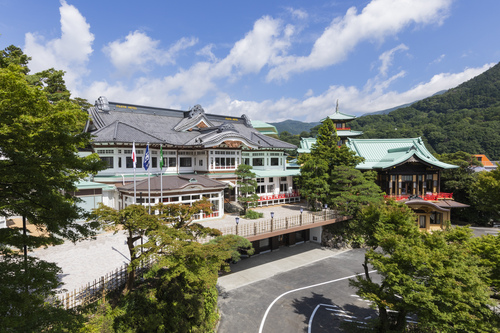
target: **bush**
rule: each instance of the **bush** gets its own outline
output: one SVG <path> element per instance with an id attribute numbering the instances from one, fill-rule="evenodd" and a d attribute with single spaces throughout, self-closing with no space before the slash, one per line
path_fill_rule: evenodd
<path id="1" fill-rule="evenodd" d="M 265 215 L 262 213 L 261 213 L 251 210 L 247 210 L 247 212 L 245 216 L 243 216 L 247 219 L 256 219 L 261 218 Z"/>

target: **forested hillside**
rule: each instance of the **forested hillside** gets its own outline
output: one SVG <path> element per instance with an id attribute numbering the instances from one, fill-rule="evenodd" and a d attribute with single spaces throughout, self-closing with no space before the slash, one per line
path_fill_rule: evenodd
<path id="1" fill-rule="evenodd" d="M 483 153 L 493 160 L 500 160 L 500 63 L 482 74 L 441 95 L 430 97 L 415 103 L 411 106 L 399 109 L 385 115 L 370 115 L 361 117 L 350 123 L 352 129 L 364 131 L 363 138 L 384 138 L 423 137 L 430 149 L 440 154 L 461 151 L 472 153 Z"/>
<path id="2" fill-rule="evenodd" d="M 285 120 L 285 121 L 274 123 L 268 123 L 276 127 L 277 131 L 280 133 L 285 131 L 293 135 L 297 135 L 304 131 L 309 131 L 314 127 L 320 125 L 320 122 L 317 122 L 309 123 L 293 120 Z"/>

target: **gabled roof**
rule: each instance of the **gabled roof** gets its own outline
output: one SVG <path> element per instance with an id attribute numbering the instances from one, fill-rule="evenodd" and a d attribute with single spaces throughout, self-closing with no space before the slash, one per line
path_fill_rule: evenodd
<path id="1" fill-rule="evenodd" d="M 119 121 L 116 121 L 92 133 L 94 137 L 93 140 L 95 142 L 128 142 L 131 140 L 140 143 L 161 143 L 164 141 L 162 139 L 149 134 L 130 125 L 123 123 Z"/>
<path id="2" fill-rule="evenodd" d="M 316 138 L 301 138 L 300 145 L 300 146 L 297 150 L 298 153 L 310 153 L 312 148 L 312 145 L 316 143 Z"/>
<path id="3" fill-rule="evenodd" d="M 193 174 L 188 174 L 184 175 L 161 176 L 163 180 L 162 182 L 160 176 L 151 177 L 150 180 L 150 192 L 157 192 L 161 191 L 161 183 L 163 183 L 163 191 L 171 191 L 180 190 L 190 186 L 196 186 L 208 189 L 222 189 L 226 187 L 226 183 L 209 178 L 205 176 Z M 147 197 L 148 185 L 148 179 L 144 179 L 136 183 L 136 192 L 142 191 Z M 134 191 L 134 184 L 132 183 L 116 188 L 120 191 Z"/>
<path id="4" fill-rule="evenodd" d="M 358 136 L 362 135 L 364 133 L 361 131 L 345 130 L 337 129 L 337 134 L 339 138 L 349 137 Z"/>
<path id="5" fill-rule="evenodd" d="M 359 156 L 364 157 L 366 161 L 356 166 L 357 169 L 366 170 L 381 170 L 397 166 L 406 162 L 420 162 L 441 169 L 446 169 L 459 168 L 457 166 L 441 162 L 437 159 L 428 151 L 420 137 L 419 138 L 387 139 L 348 139 L 347 146 Z"/>
<path id="6" fill-rule="evenodd" d="M 238 140 L 254 149 L 296 149 L 296 146 L 279 140 L 268 137 L 258 132 L 252 125 L 247 116 L 238 117 L 219 115 L 205 113 L 203 109 L 198 105 L 188 111 L 168 109 L 110 102 L 101 97 L 94 107 L 88 109 L 91 121 L 86 127 L 90 133 L 94 136 L 93 140 L 98 143 L 113 142 L 135 142 L 164 144 L 176 146 L 201 146 L 208 147 L 216 145 L 227 140 Z"/>
<path id="7" fill-rule="evenodd" d="M 277 135 L 279 134 L 275 126 L 259 120 L 252 120 L 251 123 L 253 127 L 253 128 L 257 129 L 260 133 L 267 135 Z"/>

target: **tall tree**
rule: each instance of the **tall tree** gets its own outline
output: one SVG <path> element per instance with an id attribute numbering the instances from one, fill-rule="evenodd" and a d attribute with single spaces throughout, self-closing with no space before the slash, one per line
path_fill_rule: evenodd
<path id="1" fill-rule="evenodd" d="M 497 163 L 497 168 L 489 172 L 485 171 L 478 173 L 477 180 L 473 185 L 474 190 L 473 191 L 477 208 L 484 212 L 490 213 L 492 217 L 498 221 L 500 218 L 500 164 Z"/>
<path id="2" fill-rule="evenodd" d="M 489 286 L 484 278 L 489 270 L 478 264 L 478 257 L 471 253 L 468 241 L 471 233 L 460 228 L 431 233 L 419 232 L 412 213 L 406 207 L 393 204 L 378 210 L 370 206 L 368 217 L 374 224 L 372 228 L 373 232 L 370 242 L 372 248 L 367 252 L 364 266 L 365 274 L 349 282 L 358 289 L 357 294 L 374 302 L 379 310 L 379 317 L 375 327 L 378 332 L 402 332 L 406 330 L 406 315 L 416 313 L 420 330 L 455 332 L 496 332 L 499 317 L 492 311 Z M 381 275 L 381 283 L 374 282 L 368 270 L 368 263 Z"/>
<path id="3" fill-rule="evenodd" d="M 28 62 L 32 59 L 24 54 L 20 48 L 13 45 L 10 45 L 0 52 L 0 68 L 6 68 L 11 64 L 21 66 L 21 72 L 25 74 L 29 73 Z"/>
<path id="4" fill-rule="evenodd" d="M 27 304 L 38 304 L 54 292 L 51 288 L 55 286 L 57 270 L 39 261 L 25 257 L 21 261 L 12 248 L 29 250 L 41 246 L 61 243 L 65 239 L 75 240 L 93 235 L 93 225 L 76 223 L 76 220 L 83 217 L 83 211 L 77 207 L 77 199 L 72 195 L 76 190 L 75 183 L 91 174 L 95 174 L 103 166 L 96 154 L 83 158 L 78 156 L 78 149 L 89 146 L 90 136 L 81 132 L 88 117 L 78 106 L 66 101 L 55 104 L 48 103 L 47 95 L 42 90 L 29 84 L 26 79 L 25 68 L 11 64 L 6 68 L 0 68 L 0 160 L 0 214 L 4 216 L 22 216 L 44 233 L 40 236 L 25 234 L 21 228 L 0 228 L 0 275 L 11 274 L 7 271 L 16 265 L 18 274 L 24 274 L 25 279 L 16 279 L 18 286 L 8 285 L 11 292 L 1 299 L 6 308 L 13 309 L 1 316 L 1 326 L 5 331 L 12 330 L 35 310 L 25 307 L 18 311 L 14 310 L 21 298 Z M 54 317 L 54 308 L 47 305 L 44 319 L 33 323 L 26 331 L 38 331 L 59 319 Z M 47 288 L 39 288 L 42 281 L 47 281 Z M 23 290 L 25 294 L 19 294 Z"/>
<path id="5" fill-rule="evenodd" d="M 238 201 L 241 202 L 244 210 L 242 215 L 245 215 L 248 208 L 254 207 L 259 198 L 256 192 L 257 185 L 256 174 L 251 171 L 253 167 L 245 164 L 240 164 L 235 172 L 237 179 Z"/>
<path id="6" fill-rule="evenodd" d="M 311 150 L 311 154 L 304 154 L 299 157 L 299 162 L 301 165 L 301 174 L 298 179 L 301 195 L 306 197 L 311 208 L 316 208 L 316 203 L 327 204 L 331 199 L 331 187 L 335 185 L 333 180 L 337 177 L 333 174 L 336 166 L 341 166 L 354 167 L 365 159 L 358 156 L 345 145 L 338 146 L 339 139 L 333 121 L 327 118 L 320 127 L 316 141 Z"/>

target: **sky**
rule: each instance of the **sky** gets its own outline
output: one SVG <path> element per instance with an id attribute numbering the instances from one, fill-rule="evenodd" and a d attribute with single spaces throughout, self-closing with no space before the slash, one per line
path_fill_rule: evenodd
<path id="1" fill-rule="evenodd" d="M 0 0 L 0 50 L 12 44 L 19 47 L 33 59 L 28 63 L 32 73 L 51 68 L 64 70 L 66 83 L 73 97 L 83 97 L 93 104 L 100 95 L 114 102 L 187 110 L 199 103 L 207 113 L 240 116 L 245 114 L 253 120 L 276 122 L 288 119 L 315 122 L 335 112 L 337 99 L 340 112 L 358 116 L 416 101 L 440 91 L 452 88 L 480 74 L 500 61 L 500 27 L 498 23 L 499 0 L 431 0 L 309 1 L 288 0 L 218 1 L 196 1 L 60 0 Z"/>

